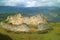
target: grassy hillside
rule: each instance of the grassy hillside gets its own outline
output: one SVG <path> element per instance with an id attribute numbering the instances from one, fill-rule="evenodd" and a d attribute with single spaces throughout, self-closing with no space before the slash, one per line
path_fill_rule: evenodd
<path id="1" fill-rule="evenodd" d="M 39 33 L 15 33 L 15 32 L 8 32 L 2 28 L 0 24 L 0 40 L 4 40 L 7 39 L 8 40 L 9 39 L 9 40 L 60 40 L 60 23 L 50 23 L 49 25 L 53 27 L 53 30 L 48 33 L 45 33 L 45 34 L 39 34 Z M 3 37 L 4 37 L 5 39 L 3 39 Z M 3 36 L 1 36 L 2 34 Z M 7 36 L 7 38 L 6 37 Z M 1 37 L 2 37 L 2 38 Z"/>

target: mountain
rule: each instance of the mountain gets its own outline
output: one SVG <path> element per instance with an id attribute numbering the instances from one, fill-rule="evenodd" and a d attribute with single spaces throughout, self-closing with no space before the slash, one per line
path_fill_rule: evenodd
<path id="1" fill-rule="evenodd" d="M 39 13 L 43 13 L 47 11 L 58 10 L 60 10 L 60 8 L 56 7 L 17 7 L 5 6 L 0 6 L 0 12 L 5 12 L 14 13 L 18 13 L 29 14 L 33 14 L 31 13 L 35 14 Z"/>
<path id="2" fill-rule="evenodd" d="M 49 6 L 41 7 L 17 7 L 5 6 L 0 6 L 0 16 L 3 16 L 1 17 L 0 18 L 1 21 L 3 17 L 5 20 L 5 16 L 6 18 L 8 15 L 12 15 L 16 13 L 20 13 L 25 15 L 28 16 L 26 15 L 30 16 L 40 14 L 44 14 L 42 15 L 46 16 L 47 20 L 50 22 L 60 22 L 60 7 L 47 7 Z"/>

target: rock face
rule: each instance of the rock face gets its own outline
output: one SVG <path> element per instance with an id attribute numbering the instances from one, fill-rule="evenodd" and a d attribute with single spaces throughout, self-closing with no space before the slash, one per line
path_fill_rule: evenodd
<path id="1" fill-rule="evenodd" d="M 40 14 L 35 16 L 28 17 L 24 17 L 20 14 L 16 14 L 18 15 L 10 16 L 8 17 L 6 21 L 9 23 L 11 23 L 13 25 L 19 25 L 24 23 L 30 25 L 28 24 L 37 25 L 41 23 L 46 24 L 48 23 L 46 19 L 45 19 L 43 15 Z"/>
<path id="2" fill-rule="evenodd" d="M 45 32 L 49 32 L 50 29 L 51 31 L 51 27 L 49 25 L 43 24 L 39 24 L 38 26 L 37 24 L 37 28 L 36 31 Z"/>
<path id="3" fill-rule="evenodd" d="M 19 25 L 23 23 L 23 18 L 21 14 L 16 14 L 18 15 L 10 16 L 8 17 L 6 21 L 9 23 L 11 23 L 13 25 Z"/>
<path id="4" fill-rule="evenodd" d="M 21 32 L 29 32 L 30 30 L 27 24 L 23 24 L 18 26 L 8 24 L 2 23 L 1 22 L 2 27 L 10 31 Z"/>
<path id="5" fill-rule="evenodd" d="M 46 25 L 48 25 L 48 22 L 47 21 L 42 14 L 39 14 L 35 16 L 28 17 L 24 17 L 20 14 L 15 14 L 17 15 L 6 17 L 8 18 L 4 21 L 7 23 L 3 24 L 5 23 L 1 23 L 2 27 L 8 30 L 14 31 L 18 32 L 16 31 L 21 32 L 30 32 L 31 30 L 32 28 L 34 32 L 39 31 L 44 31 L 48 30 L 49 32 L 50 27 Z"/>

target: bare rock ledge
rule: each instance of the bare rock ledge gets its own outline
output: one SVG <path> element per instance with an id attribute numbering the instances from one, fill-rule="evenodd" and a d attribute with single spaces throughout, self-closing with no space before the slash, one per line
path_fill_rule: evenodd
<path id="1" fill-rule="evenodd" d="M 1 22 L 2 27 L 8 30 L 18 32 L 31 32 L 29 31 L 38 32 L 40 31 L 41 32 L 44 31 L 42 32 L 48 31 L 52 28 L 49 26 L 47 21 L 45 17 L 44 19 L 44 16 L 41 14 L 37 14 L 39 15 L 29 17 L 25 17 L 20 14 L 17 14 L 13 16 L 8 16 L 6 20 L 4 21 L 6 22 Z"/>

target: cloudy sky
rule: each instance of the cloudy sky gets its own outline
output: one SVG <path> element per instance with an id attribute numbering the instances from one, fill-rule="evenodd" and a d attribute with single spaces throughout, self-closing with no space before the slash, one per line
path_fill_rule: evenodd
<path id="1" fill-rule="evenodd" d="M 0 0 L 0 6 L 13 6 L 26 7 L 33 7 L 46 6 L 60 6 L 60 0 Z"/>

